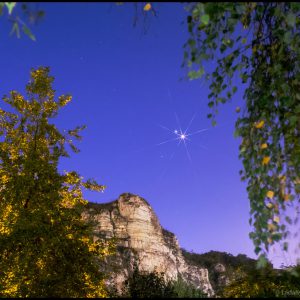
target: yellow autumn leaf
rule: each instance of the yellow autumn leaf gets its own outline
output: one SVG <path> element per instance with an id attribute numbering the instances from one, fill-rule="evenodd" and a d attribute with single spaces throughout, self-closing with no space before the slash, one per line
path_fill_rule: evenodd
<path id="1" fill-rule="evenodd" d="M 83 243 L 88 244 L 90 240 L 88 237 L 84 237 L 80 238 L 80 239 Z"/>
<path id="2" fill-rule="evenodd" d="M 149 11 L 151 9 L 151 5 L 152 4 L 148 3 L 144 6 L 144 11 Z"/>
<path id="3" fill-rule="evenodd" d="M 265 158 L 264 156 L 262 163 L 263 165 L 267 165 L 269 163 L 270 159 L 270 157 L 266 156 Z"/>
<path id="4" fill-rule="evenodd" d="M 268 203 L 265 205 L 269 208 L 272 208 L 273 206 L 273 204 L 272 203 Z"/>
<path id="5" fill-rule="evenodd" d="M 290 195 L 289 194 L 285 194 L 284 196 L 284 200 L 287 201 L 289 200 Z"/>
<path id="6" fill-rule="evenodd" d="M 269 223 L 268 226 L 268 230 L 270 231 L 272 231 L 276 230 L 276 225 L 272 224 L 274 223 Z"/>
<path id="7" fill-rule="evenodd" d="M 296 178 L 294 181 L 295 184 L 300 184 L 300 178 Z"/>
<path id="8" fill-rule="evenodd" d="M 36 264 L 40 269 L 44 269 L 45 265 L 46 265 L 44 261 L 40 258 L 39 257 L 36 263 Z"/>
<path id="9" fill-rule="evenodd" d="M 274 216 L 273 219 L 274 222 L 279 223 L 280 219 L 279 216 Z"/>
<path id="10" fill-rule="evenodd" d="M 262 149 L 266 149 L 268 147 L 267 143 L 263 143 L 260 148 Z"/>
<path id="11" fill-rule="evenodd" d="M 2 183 L 5 184 L 9 181 L 9 177 L 5 174 L 4 173 L 1 177 Z"/>
<path id="12" fill-rule="evenodd" d="M 278 177 L 280 181 L 285 182 L 286 180 L 286 176 L 285 175 L 281 175 Z"/>
<path id="13" fill-rule="evenodd" d="M 270 238 L 267 239 L 268 243 L 269 244 L 270 244 L 274 241 Z"/>
<path id="14" fill-rule="evenodd" d="M 258 129 L 262 128 L 264 125 L 264 121 L 263 120 L 257 123 L 255 123 L 255 127 Z"/>
<path id="15" fill-rule="evenodd" d="M 274 197 L 274 192 L 270 190 L 267 192 L 267 197 L 271 199 Z"/>
<path id="16" fill-rule="evenodd" d="M 238 113 L 239 113 L 241 109 L 239 108 L 241 107 L 236 107 L 235 111 Z"/>

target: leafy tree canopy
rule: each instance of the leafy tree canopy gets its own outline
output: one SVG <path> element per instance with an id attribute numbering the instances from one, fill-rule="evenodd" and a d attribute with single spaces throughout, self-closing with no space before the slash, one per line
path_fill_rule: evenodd
<path id="1" fill-rule="evenodd" d="M 236 136 L 241 137 L 240 152 L 239 156 L 243 163 L 244 169 L 240 171 L 241 179 L 246 181 L 251 210 L 250 222 L 254 230 L 249 234 L 255 245 L 255 252 L 261 255 L 260 264 L 265 265 L 265 257 L 271 245 L 287 238 L 292 223 L 298 221 L 300 194 L 300 95 L 299 91 L 300 79 L 299 63 L 300 59 L 300 4 L 295 2 L 257 2 L 225 3 L 212 2 L 208 3 L 192 3 L 187 6 L 189 39 L 185 45 L 185 64 L 189 69 L 189 79 L 197 79 L 203 76 L 210 82 L 209 106 L 213 111 L 208 116 L 214 124 L 220 103 L 228 103 L 237 90 L 237 86 L 233 86 L 233 80 L 237 74 L 245 85 L 244 104 L 241 115 L 236 122 Z M 217 67 L 210 73 L 206 73 L 203 62 L 213 60 L 217 62 Z M 297 217 L 292 218 L 289 209 L 297 213 Z M 288 245 L 285 241 L 283 248 L 287 251 Z M 237 112 L 242 111 L 238 106 Z"/>
<path id="2" fill-rule="evenodd" d="M 205 298 L 207 295 L 202 291 L 196 288 L 192 285 L 186 282 L 180 277 L 176 280 L 168 280 L 164 278 L 164 273 L 158 273 L 157 271 L 149 272 L 143 272 L 139 270 L 137 265 L 135 265 L 133 272 L 125 282 L 123 290 L 123 296 L 135 298 Z"/>
<path id="3" fill-rule="evenodd" d="M 169 283 L 165 281 L 163 273 L 154 272 L 146 273 L 140 271 L 137 265 L 135 265 L 132 275 L 126 280 L 123 290 L 123 295 L 134 298 L 167 298 L 172 297 L 174 293 L 173 289 Z"/>
<path id="4" fill-rule="evenodd" d="M 256 270 L 255 269 L 245 274 L 239 270 L 236 274 L 235 280 L 219 292 L 219 296 L 226 298 L 255 298 L 278 297 L 280 298 L 285 297 L 290 298 L 299 297 L 300 292 L 298 288 L 299 286 L 299 276 L 295 276 L 290 270 L 275 270 L 269 267 L 266 267 Z M 295 274 L 299 273 L 299 266 L 295 266 L 292 270 Z"/>
<path id="5" fill-rule="evenodd" d="M 9 96 L 4 96 L 3 100 L 11 107 L 10 111 L 0 110 L 0 264 L 0 297 L 96 297 L 107 296 L 104 284 L 104 276 L 99 270 L 99 263 L 114 250 L 111 243 L 94 238 L 90 224 L 84 221 L 82 217 L 83 208 L 87 202 L 82 196 L 82 188 L 100 191 L 105 188 L 92 180 L 85 181 L 74 171 L 60 174 L 57 168 L 60 157 L 68 156 L 66 145 L 70 145 L 75 152 L 79 151 L 73 144 L 72 139 L 80 139 L 79 131 L 84 127 L 78 127 L 63 134 L 49 120 L 57 115 L 59 109 L 65 106 L 71 99 L 71 95 L 62 95 L 55 99 L 52 85 L 54 78 L 49 75 L 49 68 L 43 67 L 31 71 L 31 78 L 26 87 L 27 99 L 17 91 L 11 91 Z"/>

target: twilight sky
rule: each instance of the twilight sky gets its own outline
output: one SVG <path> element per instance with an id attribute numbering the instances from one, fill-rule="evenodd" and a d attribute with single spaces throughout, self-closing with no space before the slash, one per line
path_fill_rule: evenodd
<path id="1" fill-rule="evenodd" d="M 213 128 L 206 116 L 209 112 L 207 105 L 208 85 L 205 81 L 195 81 L 181 80 L 186 74 L 181 65 L 183 58 L 183 45 L 187 38 L 186 14 L 181 4 L 154 3 L 153 7 L 158 11 L 158 17 L 148 16 L 145 24 L 148 28 L 147 34 L 143 33 L 144 24 L 141 15 L 136 27 L 133 27 L 134 9 L 133 4 L 118 6 L 113 3 L 40 3 L 39 8 L 45 10 L 47 16 L 36 26 L 31 27 L 38 41 L 34 42 L 23 35 L 21 39 L 9 36 L 11 25 L 3 16 L 0 20 L 1 31 L 0 40 L 0 97 L 14 89 L 23 93 L 32 67 L 49 66 L 55 79 L 54 87 L 58 95 L 69 92 L 73 97 L 72 102 L 62 110 L 55 122 L 62 129 L 68 129 L 85 123 L 88 127 L 83 133 L 83 141 L 78 144 L 81 152 L 61 161 L 60 170 L 75 170 L 85 177 L 93 177 L 101 184 L 108 185 L 104 193 L 86 193 L 87 200 L 102 203 L 114 200 L 122 193 L 129 192 L 142 196 L 151 204 L 163 227 L 175 233 L 182 248 L 200 253 L 212 250 L 229 252 L 234 255 L 242 253 L 255 258 L 252 242 L 248 236 L 251 229 L 248 223 L 249 215 L 249 205 L 246 192 L 246 185 L 240 181 L 238 171 L 243 167 L 238 158 L 239 140 L 233 137 L 236 115 L 235 106 L 242 106 L 242 89 L 238 91 L 230 104 L 220 107 L 217 126 Z M 187 150 L 183 143 L 178 144 L 174 130 L 180 130 L 180 125 L 183 131 L 189 126 L 187 133 L 193 133 L 186 142 Z M 290 257 L 278 250 L 269 256 L 277 266 L 281 263 L 290 263 Z M 202 132 L 196 132 L 202 129 L 209 129 Z"/>

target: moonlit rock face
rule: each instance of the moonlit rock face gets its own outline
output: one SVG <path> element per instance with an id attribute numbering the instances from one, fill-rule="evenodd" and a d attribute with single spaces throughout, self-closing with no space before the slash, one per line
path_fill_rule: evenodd
<path id="1" fill-rule="evenodd" d="M 107 284 L 115 283 L 120 291 L 123 282 L 133 270 L 135 262 L 137 263 L 140 271 L 151 272 L 156 270 L 158 272 L 164 272 L 166 279 L 177 279 L 179 275 L 209 295 L 213 295 L 214 292 L 209 281 L 207 269 L 201 268 L 187 264 L 184 259 L 176 236 L 172 233 L 162 228 L 157 217 L 149 204 L 141 197 L 127 193 L 120 196 L 118 200 L 105 204 L 88 204 L 89 209 L 84 216 L 95 221 L 95 233 L 105 238 L 109 238 L 113 237 L 117 238 L 118 253 L 110 258 L 107 264 L 107 267 L 115 270 Z"/>

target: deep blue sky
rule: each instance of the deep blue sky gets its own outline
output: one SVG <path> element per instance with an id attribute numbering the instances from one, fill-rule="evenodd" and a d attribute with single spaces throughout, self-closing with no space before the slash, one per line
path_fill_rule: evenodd
<path id="1" fill-rule="evenodd" d="M 243 167 L 238 158 L 239 140 L 234 138 L 235 106 L 241 105 L 242 91 L 238 92 L 231 103 L 220 108 L 217 127 L 213 128 L 206 116 L 209 111 L 207 106 L 209 90 L 207 82 L 179 80 L 187 74 L 181 67 L 183 57 L 183 45 L 188 36 L 184 10 L 181 4 L 153 3 L 159 14 L 157 18 L 151 17 L 147 20 L 149 27 L 147 33 L 143 34 L 143 19 L 139 19 L 137 26 L 133 28 L 134 4 L 118 6 L 113 3 L 41 3 L 39 7 L 47 12 L 45 18 L 36 26 L 31 27 L 37 38 L 36 43 L 24 36 L 20 39 L 9 37 L 10 24 L 3 16 L 0 20 L 1 27 L 0 44 L 1 53 L 0 68 L 0 96 L 6 94 L 13 89 L 23 92 L 32 67 L 49 66 L 54 77 L 57 94 L 70 93 L 74 99 L 61 113 L 55 122 L 62 128 L 68 129 L 84 123 L 88 127 L 83 133 L 83 140 L 79 145 L 80 153 L 62 161 L 60 169 L 77 170 L 82 176 L 95 178 L 99 183 L 107 185 L 105 192 L 100 194 L 86 193 L 88 200 L 101 203 L 117 199 L 121 193 L 128 192 L 142 196 L 151 204 L 163 227 L 175 233 L 182 247 L 200 253 L 212 250 L 225 251 L 235 255 L 242 253 L 255 258 L 252 243 L 248 236 L 251 229 L 248 223 L 249 209 L 245 184 L 241 182 L 237 172 Z M 187 127 L 192 117 L 196 114 L 189 129 L 190 133 L 208 127 L 207 131 L 191 136 L 187 143 L 190 159 L 183 144 L 177 145 L 177 141 L 163 142 L 176 136 L 172 131 L 179 128 L 176 113 L 183 130 Z M 281 253 L 277 251 L 277 261 L 284 261 Z"/>

